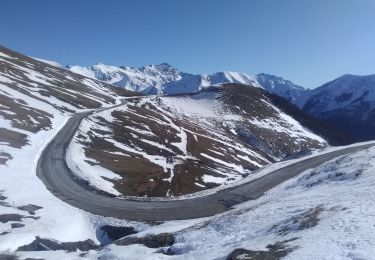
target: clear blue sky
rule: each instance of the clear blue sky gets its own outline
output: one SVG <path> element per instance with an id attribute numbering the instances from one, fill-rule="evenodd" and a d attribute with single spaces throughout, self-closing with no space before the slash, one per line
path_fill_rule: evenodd
<path id="1" fill-rule="evenodd" d="M 375 1 L 369 0 L 230 0 L 135 0 L 131 1 L 121 0 L 92 1 L 86 0 L 66 0 L 62 1 L 42 0 L 29 1 L 11 0 L 1 0 L 0 11 L 0 44 L 32 56 L 55 60 L 64 65 L 69 64 L 91 65 L 99 61 L 107 64 L 137 66 L 167 62 L 186 72 L 203 73 L 225 70 L 239 71 L 251 74 L 264 72 L 282 76 L 306 87 L 312 88 L 343 74 L 375 74 Z"/>

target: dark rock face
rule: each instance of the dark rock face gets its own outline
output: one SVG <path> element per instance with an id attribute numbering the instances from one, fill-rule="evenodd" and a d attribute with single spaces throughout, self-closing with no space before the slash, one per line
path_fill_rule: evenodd
<path id="1" fill-rule="evenodd" d="M 105 232 L 106 236 L 107 235 L 110 240 L 114 241 L 124 237 L 130 235 L 137 233 L 137 231 L 132 227 L 113 226 L 109 225 L 105 225 L 106 226 L 102 226 L 100 229 Z"/>
<path id="2" fill-rule="evenodd" d="M 266 251 L 258 250 L 258 251 L 243 249 L 244 248 L 236 249 L 229 254 L 226 258 L 226 260 L 243 260 L 247 259 L 256 260 L 277 260 L 282 258 L 286 256 L 294 250 L 294 248 L 291 248 L 287 247 L 286 243 L 290 241 L 295 240 L 295 239 L 296 238 L 280 242 L 270 245 L 267 246 L 268 251 Z"/>
<path id="3" fill-rule="evenodd" d="M 25 226 L 24 224 L 20 223 L 12 223 L 11 226 L 11 228 L 21 228 Z"/>
<path id="4" fill-rule="evenodd" d="M 173 245 L 175 241 L 173 234 L 169 233 L 160 233 L 162 234 L 152 235 L 148 235 L 144 237 L 126 237 L 123 239 L 116 241 L 115 244 L 124 246 L 134 244 L 142 244 L 147 247 L 152 248 L 168 247 Z"/>
<path id="5" fill-rule="evenodd" d="M 38 209 L 42 209 L 42 207 L 35 205 L 31 204 L 27 204 L 29 205 L 26 205 L 18 207 L 17 208 L 21 210 L 26 211 L 31 215 L 35 215 L 35 211 L 40 210 Z"/>
<path id="6" fill-rule="evenodd" d="M 344 93 L 339 96 L 335 97 L 335 101 L 338 102 L 344 102 L 350 100 L 352 98 L 353 94 L 352 92 L 348 93 Z"/>
<path id="7" fill-rule="evenodd" d="M 5 195 L 4 197 L 0 191 L 0 206 L 6 207 L 10 207 L 10 204 L 4 200 L 8 199 L 7 198 Z M 2 154 L 0 151 L 0 163 L 1 165 L 3 161 L 2 160 Z"/>
<path id="8" fill-rule="evenodd" d="M 4 253 L 0 253 L 0 260 L 17 260 L 18 258 L 16 255 Z"/>
<path id="9" fill-rule="evenodd" d="M 84 241 L 72 242 L 64 242 L 60 243 L 60 242 L 48 239 L 44 239 L 39 237 L 36 237 L 34 241 L 28 245 L 25 245 L 18 248 L 17 251 L 36 251 L 65 250 L 69 252 L 77 251 L 78 250 L 83 251 L 94 250 L 99 249 L 99 245 L 96 245 L 93 241 L 89 239 Z"/>
<path id="10" fill-rule="evenodd" d="M 4 152 L 0 152 L 0 164 L 6 165 L 6 163 L 7 161 L 12 159 L 13 157 L 8 153 Z"/>
<path id="11" fill-rule="evenodd" d="M 1 215 L 0 216 L 0 222 L 2 223 L 6 223 L 10 221 L 21 221 L 24 216 L 17 214 L 3 214 Z"/>
<path id="12" fill-rule="evenodd" d="M 270 229 L 270 233 L 272 231 L 276 231 L 279 236 L 284 236 L 290 233 L 311 228 L 317 225 L 320 219 L 319 218 L 320 214 L 324 211 L 323 207 L 319 206 L 318 207 L 312 208 L 302 213 L 296 215 L 285 221 L 275 225 Z"/>

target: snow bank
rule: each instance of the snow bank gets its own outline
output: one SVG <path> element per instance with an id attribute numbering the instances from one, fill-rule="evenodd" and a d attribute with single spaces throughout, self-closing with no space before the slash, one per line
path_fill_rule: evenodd
<path id="1" fill-rule="evenodd" d="M 110 246 L 99 252 L 99 256 L 110 256 L 119 259 L 125 259 L 134 255 L 151 259 L 209 259 L 224 258 L 233 250 L 237 248 L 244 248 L 250 250 L 267 250 L 266 246 L 278 242 L 289 240 L 286 245 L 294 249 L 284 259 L 371 259 L 373 255 L 375 246 L 375 227 L 372 220 L 375 213 L 375 194 L 373 187 L 375 183 L 375 176 L 373 172 L 375 168 L 375 147 L 355 153 L 339 157 L 315 169 L 309 170 L 298 176 L 278 186 L 259 199 L 241 204 L 231 211 L 198 222 L 177 232 L 176 242 L 171 249 L 177 255 L 167 256 L 145 247 L 134 245 L 124 247 Z M 339 179 L 331 177 L 336 175 L 345 176 Z M 362 173 L 353 179 L 358 171 Z M 317 179 L 321 180 L 316 184 Z M 172 221 L 171 223 L 180 224 Z"/>

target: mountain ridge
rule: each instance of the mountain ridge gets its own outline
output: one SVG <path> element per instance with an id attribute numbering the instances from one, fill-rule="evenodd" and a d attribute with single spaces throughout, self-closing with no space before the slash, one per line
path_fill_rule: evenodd
<path id="1" fill-rule="evenodd" d="M 358 75 L 345 74 L 311 91 L 311 94 L 303 107 L 304 111 L 318 118 L 332 127 L 334 127 L 354 137 L 355 141 L 363 141 L 375 138 L 375 109 L 375 75 L 366 75 L 362 76 Z"/>
<path id="2" fill-rule="evenodd" d="M 193 74 L 182 72 L 166 62 L 155 65 L 149 65 L 138 68 L 123 66 L 119 67 L 100 64 L 88 67 L 70 66 L 70 70 L 92 78 L 98 79 L 125 89 L 135 90 L 142 93 L 163 95 L 168 94 L 194 93 L 212 86 L 219 86 L 226 83 L 237 83 L 262 88 L 268 92 L 280 96 L 312 116 L 317 118 L 331 128 L 340 131 L 340 136 L 347 136 L 347 141 L 342 143 L 350 143 L 354 141 L 363 141 L 375 138 L 375 128 L 372 124 L 375 112 L 375 94 L 372 86 L 375 86 L 375 75 L 355 75 L 347 73 L 314 89 L 307 89 L 279 76 L 263 73 L 251 76 L 245 73 L 228 71 L 202 74 Z M 92 71 L 88 75 L 87 70 Z"/>
<path id="3" fill-rule="evenodd" d="M 263 88 L 269 92 L 279 95 L 287 99 L 291 102 L 301 107 L 307 98 L 305 94 L 310 92 L 302 87 L 280 77 L 264 73 L 253 76 L 241 72 L 225 71 L 201 74 L 194 74 L 182 72 L 171 65 L 167 63 L 163 63 L 155 65 L 149 65 L 138 68 L 126 66 L 111 66 L 100 63 L 88 67 L 74 66 L 66 67 L 73 72 L 92 78 L 93 78 L 130 90 L 137 91 L 148 94 L 169 94 L 192 93 L 213 85 L 218 85 L 226 83 L 239 83 Z"/>

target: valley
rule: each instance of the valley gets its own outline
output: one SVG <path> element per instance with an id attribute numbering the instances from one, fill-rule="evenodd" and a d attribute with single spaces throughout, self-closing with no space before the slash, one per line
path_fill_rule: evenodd
<path id="1" fill-rule="evenodd" d="M 163 197 L 168 196 L 179 196 L 196 192 L 237 181 L 251 174 L 252 171 L 276 161 L 298 151 L 327 146 L 327 141 L 305 128 L 290 116 L 274 105 L 267 93 L 257 88 L 235 84 L 226 84 L 219 88 L 214 88 L 188 95 L 140 97 L 128 99 L 123 106 L 97 113 L 84 120 L 69 148 L 68 155 L 68 164 L 74 174 L 100 190 L 106 185 L 105 191 L 114 195 Z M 250 98 L 254 99 L 249 103 Z"/>
<path id="2" fill-rule="evenodd" d="M 373 142 L 352 144 L 357 140 L 371 140 L 371 134 L 359 139 L 349 129 L 339 125 L 341 111 L 354 117 L 363 112 L 363 125 L 347 117 L 344 121 L 365 129 L 371 120 L 372 103 L 369 78 L 365 87 L 353 87 L 364 84 L 360 78 L 351 81 L 346 77 L 333 84 L 343 86 L 349 80 L 350 84 L 332 96 L 327 92 L 331 83 L 315 90 L 308 91 L 282 78 L 266 74 L 254 76 L 227 72 L 197 75 L 180 72 L 167 64 L 151 65 L 138 69 L 126 67 L 100 73 L 82 69 L 82 76 L 53 62 L 29 57 L 0 46 L 0 167 L 2 178 L 0 185 L 0 247 L 1 257 L 14 254 L 21 258 L 72 259 L 84 257 L 94 259 L 111 255 L 129 257 L 139 254 L 153 258 L 192 259 L 204 252 L 211 258 L 249 254 L 298 256 L 310 249 L 312 255 L 319 255 L 319 250 L 307 241 L 328 232 L 332 239 L 344 240 L 337 232 L 350 236 L 352 228 L 361 233 L 361 240 L 370 237 L 362 224 L 354 225 L 344 220 L 346 216 L 359 223 L 371 215 L 371 210 L 364 210 L 361 205 L 371 208 L 371 202 L 365 198 L 371 196 Z M 365 251 L 372 247 L 371 243 L 361 242 Z M 342 244 L 334 250 L 352 250 Z M 238 234 L 235 244 L 230 238 L 234 233 Z M 101 63 L 95 69 L 110 69 Z M 214 236 L 226 237 L 220 241 L 215 240 Z M 249 242 L 248 238 L 256 238 L 257 243 Z M 134 77 L 128 77 L 131 70 Z"/>

